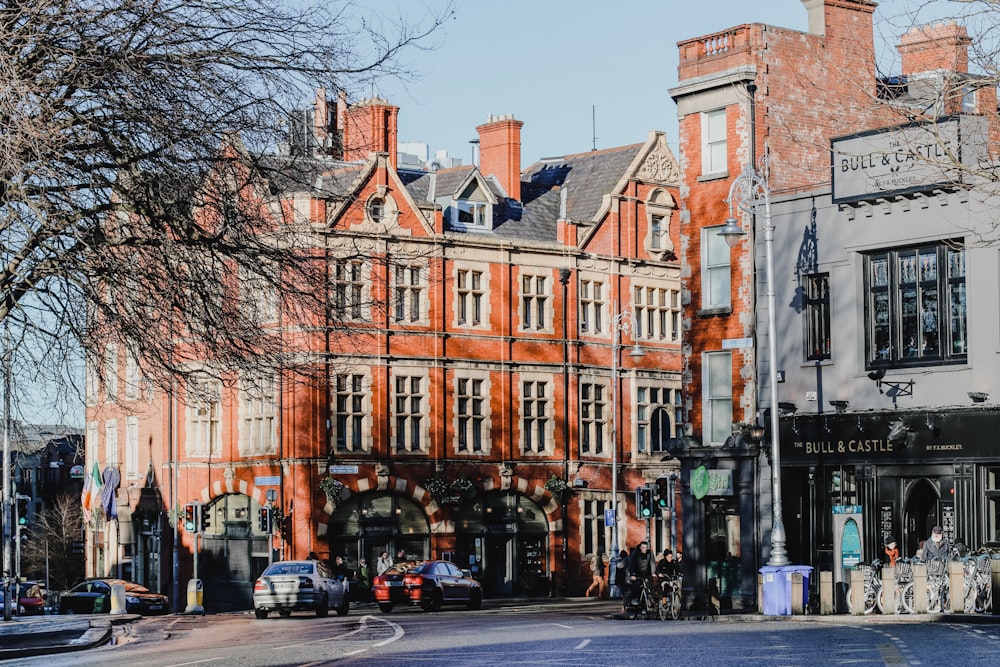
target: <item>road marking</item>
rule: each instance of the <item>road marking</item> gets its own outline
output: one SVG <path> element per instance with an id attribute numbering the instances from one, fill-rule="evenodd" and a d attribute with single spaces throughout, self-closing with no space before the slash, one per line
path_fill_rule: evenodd
<path id="1" fill-rule="evenodd" d="M 375 616 L 367 615 L 360 618 L 360 623 L 359 627 L 351 631 L 338 635 L 308 642 L 302 642 L 295 644 L 276 647 L 272 647 L 272 650 L 286 650 L 286 649 L 339 640 L 346 638 L 368 629 L 366 623 L 370 621 L 378 621 L 386 624 L 390 626 L 394 629 L 394 636 L 373 645 L 379 647 L 397 640 L 406 634 L 400 626 L 390 621 Z"/>
<path id="2" fill-rule="evenodd" d="M 374 647 L 380 647 L 401 639 L 405 634 L 405 632 L 401 626 L 389 620 L 373 616 L 366 616 L 362 619 L 369 619 L 387 624 L 394 629 L 394 636 L 380 642 L 373 644 Z"/>
<path id="3" fill-rule="evenodd" d="M 574 650 L 578 650 L 582 649 L 587 646 L 590 642 L 592 640 L 588 639 L 584 639 L 584 640 L 580 642 L 577 646 L 574 647 Z"/>
<path id="4" fill-rule="evenodd" d="M 214 661 L 223 660 L 229 658 L 228 657 L 224 657 L 205 659 L 201 660 L 182 663 L 177 663 L 168 667 L 183 667 L 187 665 L 192 665 L 210 662 Z"/>
<path id="5" fill-rule="evenodd" d="M 567 629 L 572 629 L 573 626 L 566 625 L 557 623 L 551 623 L 557 627 L 559 627 Z"/>

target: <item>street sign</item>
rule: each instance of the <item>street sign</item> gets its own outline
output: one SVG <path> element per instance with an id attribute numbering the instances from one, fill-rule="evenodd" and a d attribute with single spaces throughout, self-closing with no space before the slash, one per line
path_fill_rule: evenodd
<path id="1" fill-rule="evenodd" d="M 357 474 L 360 468 L 356 465 L 330 465 L 327 472 L 332 475 L 345 474 Z"/>
<path id="2" fill-rule="evenodd" d="M 604 517 L 605 519 L 605 527 L 613 527 L 616 525 L 615 518 L 615 509 L 606 509 Z"/>
<path id="3" fill-rule="evenodd" d="M 280 485 L 281 480 L 280 476 L 258 476 L 254 478 L 255 486 L 276 486 Z"/>

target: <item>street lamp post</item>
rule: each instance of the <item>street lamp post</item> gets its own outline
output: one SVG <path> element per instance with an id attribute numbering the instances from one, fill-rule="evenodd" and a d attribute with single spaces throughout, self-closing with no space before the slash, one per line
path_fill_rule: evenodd
<path id="1" fill-rule="evenodd" d="M 766 267 L 768 322 L 768 366 L 770 386 L 772 514 L 772 531 L 770 556 L 768 566 L 787 566 L 786 536 L 782 517 L 781 494 L 779 430 L 775 309 L 775 291 L 772 253 L 774 230 L 770 205 L 770 189 L 767 178 L 767 156 L 762 161 L 763 174 L 748 163 L 740 175 L 732 182 L 728 198 L 724 201 L 728 204 L 730 215 L 719 235 L 724 237 L 729 246 L 733 247 L 746 235 L 735 216 L 735 209 L 754 216 L 763 213 L 766 257 Z"/>
<path id="2" fill-rule="evenodd" d="M 618 399 L 619 387 L 618 374 L 619 370 L 618 359 L 622 345 L 621 340 L 623 334 L 631 334 L 636 328 L 636 320 L 631 310 L 627 308 L 617 313 L 612 319 L 611 324 L 612 341 L 611 394 L 612 418 L 611 443 L 612 449 L 612 464 L 611 468 L 612 482 L 612 508 L 614 512 L 615 525 L 612 534 L 611 559 L 617 559 L 619 552 L 618 536 L 619 532 L 619 516 L 617 510 L 618 503 L 617 486 L 618 473 L 617 468 L 619 443 L 618 434 Z M 636 340 L 629 355 L 634 358 L 644 357 L 644 352 Z"/>

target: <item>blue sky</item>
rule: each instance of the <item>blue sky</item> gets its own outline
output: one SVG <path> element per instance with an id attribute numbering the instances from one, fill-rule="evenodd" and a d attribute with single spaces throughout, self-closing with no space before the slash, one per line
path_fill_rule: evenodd
<path id="1" fill-rule="evenodd" d="M 421 78 L 405 86 L 395 81 L 383 81 L 375 90 L 399 107 L 399 138 L 404 141 L 424 141 L 433 150 L 445 149 L 468 165 L 472 154 L 469 140 L 477 138 L 475 128 L 491 114 L 512 114 L 522 122 L 522 166 L 528 166 L 538 158 L 590 151 L 596 124 L 597 149 L 643 142 L 649 130 L 665 130 L 672 147 L 676 148 L 676 108 L 667 91 L 677 83 L 678 42 L 744 23 L 760 22 L 800 30 L 807 29 L 807 14 L 800 0 L 713 0 L 699 3 L 674 0 L 623 1 L 569 0 L 456 0 L 456 17 L 448 22 L 435 50 L 410 53 L 411 63 Z M 422 6 L 433 8 L 444 6 L 444 0 L 427 0 L 403 4 L 406 0 L 364 0 L 363 5 L 393 15 L 402 4 L 411 14 Z"/>
<path id="2" fill-rule="evenodd" d="M 419 78 L 405 85 L 392 80 L 381 81 L 374 91 L 399 106 L 399 138 L 403 141 L 421 141 L 470 163 L 476 127 L 490 115 L 512 114 L 522 122 L 522 168 L 542 157 L 585 152 L 594 146 L 595 125 L 597 149 L 643 142 L 651 129 L 664 130 L 676 152 L 676 108 L 667 91 L 677 83 L 678 42 L 746 23 L 763 23 L 803 31 L 807 30 L 807 13 L 801 0 L 619 0 L 454 0 L 456 15 L 446 25 L 433 50 L 409 52 L 408 59 Z M 898 37 L 911 25 L 975 10 L 977 6 L 942 0 L 881 0 L 876 11 L 876 44 L 881 60 L 894 59 Z M 448 0 L 356 0 L 361 6 L 389 16 L 416 16 L 423 11 L 443 8 Z"/>

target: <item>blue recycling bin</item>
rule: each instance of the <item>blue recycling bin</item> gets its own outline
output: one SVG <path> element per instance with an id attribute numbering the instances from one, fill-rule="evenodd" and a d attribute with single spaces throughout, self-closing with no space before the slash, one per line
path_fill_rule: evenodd
<path id="1" fill-rule="evenodd" d="M 763 566 L 759 571 L 762 576 L 762 606 L 764 615 L 791 615 L 790 575 L 786 575 L 784 566 Z"/>

